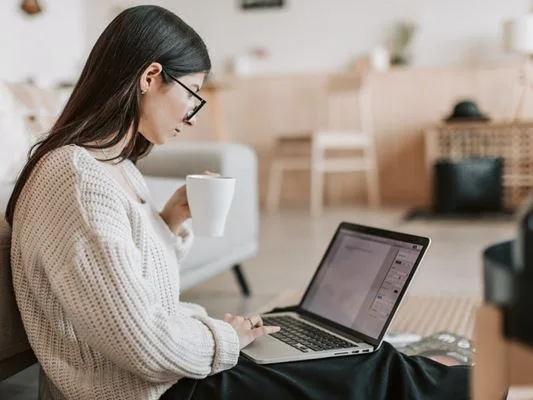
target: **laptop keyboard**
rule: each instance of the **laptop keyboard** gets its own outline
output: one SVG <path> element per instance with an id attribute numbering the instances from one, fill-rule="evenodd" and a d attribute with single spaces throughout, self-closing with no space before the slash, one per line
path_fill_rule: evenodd
<path id="1" fill-rule="evenodd" d="M 357 347 L 357 345 L 349 342 L 310 325 L 302 321 L 291 316 L 273 316 L 269 317 L 263 317 L 263 325 L 269 325 L 280 326 L 281 330 L 279 332 L 269 335 L 303 352 L 331 350 L 336 349 L 350 348 Z"/>

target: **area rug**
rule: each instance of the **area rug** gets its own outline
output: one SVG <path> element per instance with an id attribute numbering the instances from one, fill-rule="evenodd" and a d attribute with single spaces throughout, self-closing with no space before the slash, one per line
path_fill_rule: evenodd
<path id="1" fill-rule="evenodd" d="M 409 332 L 423 336 L 427 336 L 437 332 L 446 330 L 465 337 L 472 338 L 476 309 L 482 303 L 480 298 L 465 296 L 456 296 L 408 295 L 404 299 L 390 329 L 391 332 Z M 273 300 L 256 311 L 256 313 L 264 313 L 275 307 L 283 307 L 298 304 L 303 293 L 296 290 L 288 290 L 281 293 Z"/>

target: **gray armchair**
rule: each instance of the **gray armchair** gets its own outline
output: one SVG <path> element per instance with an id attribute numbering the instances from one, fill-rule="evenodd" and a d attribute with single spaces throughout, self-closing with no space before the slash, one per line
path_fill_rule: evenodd
<path id="1" fill-rule="evenodd" d="M 242 262 L 254 256 L 258 252 L 259 232 L 259 212 L 257 158 L 255 152 L 247 146 L 235 144 L 175 142 L 154 148 L 150 155 L 139 161 L 137 165 L 143 174 L 157 205 L 161 209 L 165 202 L 178 187 L 185 182 L 185 177 L 189 174 L 197 174 L 207 170 L 236 178 L 236 185 L 234 199 L 228 215 L 224 237 L 218 238 L 196 237 L 192 249 L 182 264 L 181 277 L 181 289 L 186 289 L 232 267 L 244 295 L 248 295 L 249 291 L 240 266 Z"/>

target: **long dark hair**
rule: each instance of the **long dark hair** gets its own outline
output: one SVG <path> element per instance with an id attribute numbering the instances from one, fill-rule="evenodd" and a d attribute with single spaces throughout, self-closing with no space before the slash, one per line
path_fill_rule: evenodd
<path id="1" fill-rule="evenodd" d="M 139 80 L 144 70 L 154 61 L 163 65 L 162 78 L 165 83 L 172 83 L 166 71 L 176 78 L 193 73 L 210 72 L 211 64 L 205 43 L 195 31 L 176 15 L 162 7 L 154 6 L 138 6 L 124 10 L 111 22 L 98 39 L 90 54 L 79 79 L 61 114 L 48 135 L 34 145 L 30 151 L 29 158 L 18 178 L 6 210 L 6 219 L 12 227 L 16 204 L 22 190 L 36 164 L 44 156 L 54 150 L 66 145 L 73 144 L 92 149 L 112 147 L 122 141 L 131 128 L 133 133 L 121 153 L 115 159 L 129 159 L 134 162 L 149 153 L 152 147 L 150 142 L 138 133 L 140 114 L 140 95 Z M 102 144 L 95 146 L 95 141 Z"/>

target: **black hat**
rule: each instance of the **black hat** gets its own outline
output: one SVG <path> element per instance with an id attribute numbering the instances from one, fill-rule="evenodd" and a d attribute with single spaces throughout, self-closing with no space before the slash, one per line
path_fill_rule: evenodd
<path id="1" fill-rule="evenodd" d="M 479 110 L 477 105 L 473 101 L 469 100 L 463 100 L 456 104 L 451 115 L 446 118 L 445 121 L 450 122 L 459 122 L 482 121 L 489 121 L 490 118 L 482 114 Z"/>

